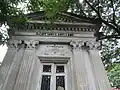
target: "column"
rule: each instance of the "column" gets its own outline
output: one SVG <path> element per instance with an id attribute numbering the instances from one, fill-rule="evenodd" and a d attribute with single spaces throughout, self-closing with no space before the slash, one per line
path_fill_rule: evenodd
<path id="1" fill-rule="evenodd" d="M 89 85 L 88 82 L 87 73 L 85 65 L 84 57 L 83 54 L 84 54 L 82 49 L 80 48 L 83 43 L 82 41 L 78 42 L 80 41 L 74 41 L 70 42 L 70 46 L 71 44 L 73 47 L 73 51 L 72 49 L 73 55 L 73 63 L 72 61 L 73 65 L 74 73 L 73 71 L 74 75 L 73 73 L 74 78 L 74 82 L 75 88 L 72 90 L 89 90 L 88 85 Z"/>
<path id="2" fill-rule="evenodd" d="M 82 50 L 83 54 L 83 58 L 85 59 L 83 59 L 85 62 L 85 69 L 87 73 L 88 82 L 89 86 L 88 85 L 88 90 L 97 90 L 96 87 L 95 81 L 95 77 L 92 70 L 92 66 L 90 62 L 89 54 L 89 50 L 88 52 L 87 48 L 83 48 L 83 52 Z"/>
<path id="3" fill-rule="evenodd" d="M 35 60 L 36 56 L 36 45 L 39 43 L 36 41 L 25 41 L 25 46 L 26 44 L 25 50 L 22 61 L 20 67 L 17 78 L 16 77 L 16 82 L 13 90 L 29 90 L 30 85 L 31 81 L 31 77 L 33 70 L 33 69 L 35 62 L 36 58 Z"/>
<path id="4" fill-rule="evenodd" d="M 34 62 L 33 68 L 29 82 L 30 82 L 28 86 L 28 89 L 26 90 L 40 90 L 40 83 L 41 85 L 40 80 L 40 75 L 41 65 L 40 61 L 38 57 L 35 58 L 35 64 Z"/>
<path id="5" fill-rule="evenodd" d="M 100 46 L 99 43 L 100 42 L 90 42 L 93 44 L 89 45 L 91 49 L 89 51 L 89 56 L 91 60 L 90 59 L 91 62 L 93 73 L 95 77 L 96 82 L 96 86 L 97 90 L 112 90 L 110 86 L 110 84 L 108 80 L 107 75 L 104 68 L 102 61 L 99 54 L 99 50 L 98 50 Z"/>
<path id="6" fill-rule="evenodd" d="M 17 74 L 17 70 L 19 66 L 19 64 L 20 63 L 16 63 L 17 58 L 18 60 L 18 62 L 19 62 L 22 56 L 23 50 L 21 50 L 21 48 L 17 45 L 21 43 L 21 41 L 16 40 L 12 40 L 8 42 L 8 50 L 6 55 L 0 68 L 0 90 L 13 90 L 13 86 L 15 81 L 15 77 Z M 12 76 L 13 75 L 15 76 Z"/>

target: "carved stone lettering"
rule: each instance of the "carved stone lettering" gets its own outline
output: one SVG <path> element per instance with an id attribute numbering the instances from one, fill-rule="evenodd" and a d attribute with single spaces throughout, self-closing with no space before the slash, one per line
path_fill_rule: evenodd
<path id="1" fill-rule="evenodd" d="M 39 49 L 38 50 L 38 54 L 42 56 L 68 56 L 69 54 L 69 52 L 68 45 L 52 45 L 54 44 L 48 45 L 42 45 L 44 44 L 40 45 Z"/>

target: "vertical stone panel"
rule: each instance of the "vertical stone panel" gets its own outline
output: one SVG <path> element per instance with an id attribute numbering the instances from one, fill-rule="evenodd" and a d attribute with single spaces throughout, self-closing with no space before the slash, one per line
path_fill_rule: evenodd
<path id="1" fill-rule="evenodd" d="M 112 90 L 109 83 L 105 70 L 101 59 L 99 55 L 99 51 L 97 50 L 90 50 L 89 53 L 90 51 L 89 56 L 91 58 L 90 62 L 91 60 L 92 69 L 95 77 L 97 90 Z"/>
<path id="2" fill-rule="evenodd" d="M 19 51 L 18 49 L 13 60 L 9 71 L 8 72 L 8 77 L 7 75 L 6 80 L 4 84 L 3 90 L 13 90 L 14 86 L 18 73 L 20 66 L 21 61 L 24 54 L 24 48 L 20 48 Z"/>
<path id="3" fill-rule="evenodd" d="M 72 58 L 68 61 L 67 66 L 67 89 L 70 90 L 74 90 L 74 86 L 72 85 L 75 84 L 71 82 L 74 82 L 74 80 L 72 76 L 74 75 L 72 74 L 74 74 L 72 65 L 73 63 L 72 64 L 73 59 Z"/>
<path id="4" fill-rule="evenodd" d="M 2 88 L 6 80 L 6 78 L 7 76 L 12 63 L 13 63 L 14 57 L 17 51 L 17 49 L 13 48 L 8 48 L 8 50 L 3 61 L 1 66 L 0 67 L 0 90 L 2 90 Z"/>
<path id="5" fill-rule="evenodd" d="M 82 50 L 78 49 L 74 49 L 73 51 L 74 57 L 74 68 L 75 72 L 74 72 L 76 76 L 77 87 L 76 85 L 77 89 L 74 90 L 89 90 L 88 85 L 88 81 L 87 74 L 85 66 L 85 62 L 83 57 L 83 53 L 84 54 Z"/>
<path id="6" fill-rule="evenodd" d="M 87 73 L 88 82 L 89 86 L 88 85 L 88 90 L 98 90 L 96 88 L 94 75 L 92 70 L 92 66 L 90 62 L 90 58 L 88 54 L 89 54 L 89 51 L 85 49 L 86 50 L 82 50 L 83 54 L 83 60 L 85 63 L 85 65 L 86 69 L 85 69 Z"/>
<path id="7" fill-rule="evenodd" d="M 40 78 L 40 74 L 39 76 L 40 72 L 41 69 L 40 68 L 41 66 L 39 58 L 36 56 L 35 61 L 33 62 L 35 62 L 33 66 L 33 69 L 30 79 L 29 89 L 27 90 L 37 90 L 37 86 L 41 87 L 40 86 L 40 82 L 39 80 Z M 40 90 L 40 89 L 39 88 L 39 90 Z"/>
<path id="8" fill-rule="evenodd" d="M 29 83 L 28 81 L 29 81 L 30 74 L 31 70 L 35 55 L 35 49 L 29 48 L 31 49 L 27 48 L 24 53 L 23 60 L 22 60 L 20 68 L 17 79 L 16 78 L 16 83 L 14 89 L 15 90 L 27 90 L 27 87 Z"/>

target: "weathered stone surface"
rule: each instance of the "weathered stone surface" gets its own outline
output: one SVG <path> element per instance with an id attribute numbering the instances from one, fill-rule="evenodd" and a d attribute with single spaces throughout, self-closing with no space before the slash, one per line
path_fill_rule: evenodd
<path id="1" fill-rule="evenodd" d="M 24 52 L 24 48 L 19 48 L 21 49 L 18 49 L 14 57 L 11 65 L 7 75 L 6 80 L 2 89 L 3 90 L 13 90 L 14 88 L 15 82 L 16 84 L 16 78 L 17 78 L 20 67 L 21 62 L 23 58 Z"/>
<path id="2" fill-rule="evenodd" d="M 6 83 L 8 81 L 6 81 L 9 74 L 9 71 L 12 65 L 14 58 L 15 54 L 16 56 L 17 49 L 8 49 L 8 50 L 3 62 L 2 61 L 2 65 L 0 67 L 0 90 L 4 90 L 6 89 L 2 89 Z"/>
<path id="3" fill-rule="evenodd" d="M 16 77 L 16 82 L 14 88 L 16 90 L 27 90 L 27 86 L 31 83 L 29 81 L 31 74 L 31 70 L 33 65 L 31 64 L 35 64 L 32 62 L 34 62 L 35 56 L 35 50 L 33 49 L 25 49 L 25 50 L 22 62 L 21 63 L 17 78 Z"/>
<path id="4" fill-rule="evenodd" d="M 89 56 L 92 68 L 93 73 L 94 75 L 96 86 L 96 90 L 111 90 L 111 88 L 109 82 L 107 78 L 107 75 L 105 69 L 104 69 L 102 61 L 100 57 L 99 56 L 99 52 L 96 50 L 90 50 L 89 52 Z"/>

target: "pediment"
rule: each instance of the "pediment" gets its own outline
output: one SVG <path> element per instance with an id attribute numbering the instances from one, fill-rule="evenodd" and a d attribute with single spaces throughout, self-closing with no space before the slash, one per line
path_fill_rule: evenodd
<path id="1" fill-rule="evenodd" d="M 96 24 L 100 24 L 100 21 L 99 20 L 94 18 L 90 18 L 78 15 L 68 12 L 63 13 L 59 14 L 56 20 L 54 21 L 56 22 L 69 23 L 83 23 Z M 45 22 L 50 21 L 46 18 L 45 13 L 44 11 L 41 11 L 32 13 L 26 15 L 26 17 L 30 19 L 30 21 L 47 21 Z"/>
<path id="2" fill-rule="evenodd" d="M 87 32 L 95 32 L 99 30 L 101 26 L 101 22 L 98 19 L 90 18 L 78 15 L 68 12 L 64 13 L 61 13 L 56 20 L 57 21 L 52 22 L 44 16 L 46 16 L 45 13 L 46 12 L 40 11 L 39 12 L 29 13 L 31 14 L 27 14 L 24 16 L 28 18 L 28 20 L 23 28 L 17 27 L 16 29 L 15 27 L 15 31 L 17 28 L 18 33 L 20 31 L 26 31 L 24 32 L 31 31 L 36 33 L 36 35 L 45 36 L 73 36 L 74 32 L 76 35 L 76 33 Z"/>

